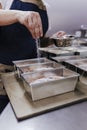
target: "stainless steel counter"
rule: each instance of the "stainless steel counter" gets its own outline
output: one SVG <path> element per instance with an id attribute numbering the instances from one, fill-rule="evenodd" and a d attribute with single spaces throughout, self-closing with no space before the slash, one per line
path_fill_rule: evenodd
<path id="1" fill-rule="evenodd" d="M 87 101 L 77 104 L 71 106 L 65 107 L 64 108 L 49 112 L 42 115 L 37 116 L 23 121 L 18 122 L 15 116 L 10 104 L 8 104 L 2 113 L 0 117 L 0 130 L 87 130 Z"/>

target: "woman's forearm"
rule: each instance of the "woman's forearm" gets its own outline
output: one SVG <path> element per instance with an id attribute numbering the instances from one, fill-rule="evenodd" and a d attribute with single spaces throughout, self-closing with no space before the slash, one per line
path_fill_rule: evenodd
<path id="1" fill-rule="evenodd" d="M 34 39 L 41 37 L 39 36 L 43 36 L 43 32 L 41 19 L 39 13 L 38 12 L 30 11 L 25 11 L 11 10 L 2 10 L 1 8 L 0 13 L 0 26 L 3 26 L 12 24 L 18 22 L 24 25 L 31 33 L 33 37 L 34 38 L 36 38 Z"/>
<path id="2" fill-rule="evenodd" d="M 16 22 L 18 22 L 18 18 L 17 15 L 19 11 L 13 10 L 6 10 L 0 9 L 0 26 L 8 25 L 12 24 Z"/>
<path id="3" fill-rule="evenodd" d="M 41 19 L 39 13 L 37 12 L 29 11 L 25 11 L 11 10 L 2 10 L 1 8 L 0 13 L 0 26 L 3 26 L 12 24 L 18 22 L 24 25 L 31 33 L 33 37 L 34 39 L 35 37 L 35 39 L 40 37 L 43 36 L 43 32 Z"/>

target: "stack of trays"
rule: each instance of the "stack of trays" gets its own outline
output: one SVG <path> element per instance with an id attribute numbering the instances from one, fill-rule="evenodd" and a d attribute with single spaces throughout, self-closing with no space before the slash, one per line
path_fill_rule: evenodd
<path id="1" fill-rule="evenodd" d="M 26 91 L 33 101 L 34 101 L 49 97 L 64 93 L 68 92 L 73 91 L 75 90 L 76 82 L 77 84 L 79 74 L 76 73 L 68 69 L 65 69 L 62 65 L 51 61 L 45 58 L 40 58 L 40 60 L 38 63 L 38 58 L 34 59 L 30 59 L 27 63 L 26 60 L 19 62 L 21 61 L 15 61 L 13 62 L 15 66 L 17 69 L 19 77 L 21 77 L 22 80 L 24 84 L 24 87 Z M 26 65 L 25 63 L 26 61 Z"/>

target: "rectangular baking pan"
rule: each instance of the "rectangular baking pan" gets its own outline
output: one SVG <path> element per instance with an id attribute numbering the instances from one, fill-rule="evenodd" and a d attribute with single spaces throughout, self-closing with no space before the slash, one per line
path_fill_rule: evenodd
<path id="1" fill-rule="evenodd" d="M 57 95 L 68 92 L 73 91 L 75 90 L 76 84 L 77 83 L 79 74 L 68 69 L 62 68 L 58 68 L 60 69 L 54 69 L 46 71 L 41 71 L 30 73 L 23 74 L 21 75 L 24 85 L 24 87 L 26 91 L 33 101 L 39 100 L 45 98 Z"/>

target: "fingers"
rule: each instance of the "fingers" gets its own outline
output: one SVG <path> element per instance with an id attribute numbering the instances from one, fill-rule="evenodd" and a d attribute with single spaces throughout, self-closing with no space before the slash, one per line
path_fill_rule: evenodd
<path id="1" fill-rule="evenodd" d="M 53 37 L 60 38 L 64 36 L 65 35 L 67 34 L 63 31 L 58 31 L 57 33 L 53 34 L 52 38 Z"/>
<path id="2" fill-rule="evenodd" d="M 31 14 L 27 19 L 27 27 L 28 29 L 31 33 L 33 38 L 37 37 L 35 35 L 35 24 L 33 22 L 33 16 Z"/>
<path id="3" fill-rule="evenodd" d="M 39 31 L 39 35 L 42 36 L 43 36 L 43 31 L 42 26 L 42 22 L 40 17 L 38 13 L 37 16 L 38 17 L 36 17 L 38 25 Z"/>
<path id="4" fill-rule="evenodd" d="M 18 11 L 17 19 L 18 21 L 19 22 L 24 25 L 26 26 L 26 27 L 30 32 L 33 38 L 35 39 L 39 38 L 43 36 L 43 32 L 42 23 L 40 16 L 38 12 L 30 11 Z"/>
<path id="5" fill-rule="evenodd" d="M 59 38 L 67 34 L 63 31 L 59 31 L 57 34 L 58 39 Z"/>
<path id="6" fill-rule="evenodd" d="M 35 39 L 39 38 L 43 36 L 43 32 L 41 19 L 39 14 L 36 12 L 30 12 L 26 19 L 28 19 L 25 21 L 28 21 L 24 23 L 26 23 L 26 26 L 31 33 L 34 39 Z"/>

